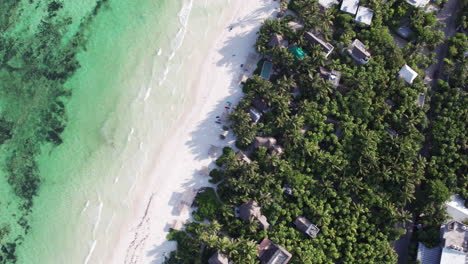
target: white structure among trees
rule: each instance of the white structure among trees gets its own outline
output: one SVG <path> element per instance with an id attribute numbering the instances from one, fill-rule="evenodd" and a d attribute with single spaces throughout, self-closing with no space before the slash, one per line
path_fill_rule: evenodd
<path id="1" fill-rule="evenodd" d="M 418 73 L 411 68 L 406 64 L 405 64 L 398 73 L 400 78 L 404 79 L 407 83 L 412 84 L 414 80 L 418 75 Z"/>

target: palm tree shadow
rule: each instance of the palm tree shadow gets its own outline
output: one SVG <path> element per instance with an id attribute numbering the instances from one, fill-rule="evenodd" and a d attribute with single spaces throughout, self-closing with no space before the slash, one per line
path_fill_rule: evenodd
<path id="1" fill-rule="evenodd" d="M 262 6 L 247 16 L 240 18 L 229 26 L 226 30 L 229 30 L 232 26 L 232 34 L 223 42 L 223 46 L 218 52 L 222 57 L 216 62 L 216 66 L 225 68 L 228 74 L 233 77 L 231 81 L 228 85 L 228 95 L 217 102 L 214 106 L 191 134 L 191 139 L 185 143 L 189 148 L 195 159 L 199 161 L 208 159 L 214 161 L 220 153 L 211 156 L 209 152 L 211 145 L 221 148 L 227 145 L 233 146 L 234 142 L 234 137 L 231 130 L 225 140 L 219 138 L 223 131 L 223 126 L 228 125 L 227 122 L 217 123 L 217 116 L 221 116 L 229 110 L 225 108 L 230 101 L 234 105 L 240 100 L 243 94 L 239 81 L 242 75 L 250 75 L 254 69 L 254 67 L 247 73 L 241 65 L 245 63 L 250 54 L 255 53 L 253 45 L 257 37 L 257 32 L 261 26 L 262 18 L 265 13 L 271 12 L 271 0 L 262 0 Z M 152 250 L 147 252 L 147 256 L 152 256 L 153 260 L 150 262 L 154 264 L 162 263 L 170 251 L 174 249 L 175 241 L 165 241 L 158 245 L 154 245 Z M 208 182 L 209 176 L 200 176 L 200 168 L 186 172 L 192 174 L 192 178 L 183 184 L 185 191 L 195 190 L 207 186 L 216 187 Z M 171 205 L 173 215 L 176 215 L 174 210 L 178 205 L 174 201 Z M 243 33 L 235 33 L 241 27 Z M 212 161 L 208 167 L 215 167 Z M 169 230 L 170 226 L 166 225 L 165 231 Z M 250 48 L 241 49 L 238 47 L 250 47 Z M 248 27 L 248 32 L 244 29 Z"/>

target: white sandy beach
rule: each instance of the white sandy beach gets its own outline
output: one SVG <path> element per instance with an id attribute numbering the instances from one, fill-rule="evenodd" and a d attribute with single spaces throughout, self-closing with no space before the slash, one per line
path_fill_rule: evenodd
<path id="1" fill-rule="evenodd" d="M 225 14 L 220 14 L 221 17 L 217 25 L 221 31 L 213 41 L 209 53 L 203 56 L 204 61 L 189 61 L 188 65 L 193 65 L 193 73 L 200 77 L 195 78 L 191 86 L 192 96 L 195 102 L 185 112 L 172 130 L 174 131 L 161 148 L 156 149 L 151 158 L 154 164 L 149 171 L 149 175 L 144 175 L 136 186 L 137 202 L 128 212 L 128 220 L 121 231 L 116 247 L 110 250 L 113 258 L 111 263 L 138 263 L 162 263 L 166 254 L 175 249 L 175 243 L 166 241 L 167 232 L 174 221 L 184 222 L 189 219 L 189 211 L 182 209 L 184 201 L 190 202 L 195 189 L 209 185 L 208 181 L 209 177 L 199 171 L 205 166 L 214 168 L 213 159 L 207 154 L 211 145 L 222 147 L 232 142 L 232 134 L 225 140 L 218 139 L 222 131 L 221 125 L 215 123 L 216 117 L 224 113 L 227 100 L 233 103 L 237 103 L 242 94 L 239 79 L 242 74 L 250 74 L 254 67 L 247 73 L 241 65 L 246 63 L 247 57 L 255 51 L 253 46 L 257 37 L 256 33 L 264 19 L 273 16 L 278 10 L 280 1 L 266 0 L 231 0 L 225 4 L 231 6 Z M 185 41 L 191 41 L 188 36 Z"/>

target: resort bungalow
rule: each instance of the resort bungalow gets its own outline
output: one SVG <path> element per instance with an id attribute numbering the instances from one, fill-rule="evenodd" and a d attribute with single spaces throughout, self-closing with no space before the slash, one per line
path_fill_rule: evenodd
<path id="1" fill-rule="evenodd" d="M 325 68 L 321 67 L 320 68 L 320 74 L 322 78 L 323 78 L 332 84 L 332 88 L 335 89 L 338 87 L 340 81 L 341 75 L 342 74 L 338 71 L 334 70 L 329 70 Z"/>
<path id="2" fill-rule="evenodd" d="M 226 255 L 225 255 L 221 253 L 217 252 L 208 260 L 208 264 L 229 264 L 229 261 Z"/>
<path id="3" fill-rule="evenodd" d="M 294 46 L 290 48 L 289 51 L 294 55 L 295 59 L 301 60 L 304 59 L 306 54 L 305 53 L 302 49 L 296 46 Z"/>
<path id="4" fill-rule="evenodd" d="M 269 47 L 287 47 L 288 45 L 288 41 L 283 39 L 283 36 L 278 34 L 272 34 L 271 39 L 270 37 L 270 42 L 268 44 Z"/>
<path id="5" fill-rule="evenodd" d="M 260 147 L 264 147 L 268 149 L 271 153 L 279 155 L 283 153 L 283 150 L 281 146 L 277 145 L 277 141 L 275 138 L 271 137 L 255 137 L 254 142 L 254 147 L 256 148 Z"/>
<path id="6" fill-rule="evenodd" d="M 338 4 L 339 4 L 339 1 L 335 0 L 320 0 L 318 1 L 321 6 L 325 9 L 328 9 L 332 7 L 333 5 Z"/>
<path id="7" fill-rule="evenodd" d="M 371 57 L 371 54 L 366 50 L 365 46 L 360 40 L 356 39 L 355 39 L 352 44 L 348 47 L 348 51 L 353 59 L 363 65 L 367 64 Z"/>
<path id="8" fill-rule="evenodd" d="M 289 21 L 291 22 L 288 22 L 288 25 L 293 31 L 297 31 L 302 29 L 305 27 L 301 24 L 293 21 Z"/>
<path id="9" fill-rule="evenodd" d="M 330 55 L 334 48 L 330 43 L 326 42 L 310 32 L 306 32 L 305 35 L 306 39 L 311 43 L 314 45 L 318 45 L 322 47 L 324 54 L 325 52 L 325 58 L 326 58 Z"/>
<path id="10" fill-rule="evenodd" d="M 406 64 L 405 64 L 398 73 L 399 77 L 407 82 L 407 83 L 412 84 L 414 80 L 418 75 L 418 73 L 411 68 Z"/>
<path id="11" fill-rule="evenodd" d="M 239 206 L 239 218 L 246 222 L 250 222 L 253 218 L 254 219 L 259 223 L 261 228 L 264 229 L 268 229 L 270 224 L 268 223 L 267 218 L 263 215 L 261 213 L 261 209 L 258 205 L 256 201 L 251 200 Z"/>
<path id="12" fill-rule="evenodd" d="M 340 10 L 343 12 L 349 13 L 350 14 L 354 16 L 356 13 L 358 8 L 359 2 L 359 0 L 343 0 Z"/>
<path id="13" fill-rule="evenodd" d="M 355 19 L 357 23 L 362 23 L 366 25 L 370 26 L 372 21 L 373 15 L 373 11 L 367 7 L 359 6 Z"/>
<path id="14" fill-rule="evenodd" d="M 260 260 L 262 264 L 287 264 L 290 260 L 292 257 L 291 253 L 290 253 L 282 247 L 275 244 L 267 238 L 266 238 L 261 241 L 261 242 L 257 251 Z"/>
<path id="15" fill-rule="evenodd" d="M 261 112 L 262 113 L 266 113 L 270 111 L 271 111 L 271 109 L 265 101 L 265 100 L 259 97 L 257 97 L 252 100 L 251 105 Z"/>
<path id="16" fill-rule="evenodd" d="M 243 152 L 242 151 L 238 151 L 236 154 L 236 158 L 248 164 L 252 163 L 251 162 L 250 158 Z"/>
<path id="17" fill-rule="evenodd" d="M 262 115 L 258 110 L 254 108 L 250 108 L 249 111 L 250 116 L 253 122 L 256 123 L 259 121 Z"/>
<path id="18" fill-rule="evenodd" d="M 460 222 L 456 221 L 451 221 L 446 224 L 442 226 L 442 233 L 443 245 L 440 263 L 443 264 L 466 264 L 468 259 L 468 226 Z"/>
<path id="19" fill-rule="evenodd" d="M 295 227 L 300 231 L 304 233 L 312 238 L 315 238 L 319 232 L 320 230 L 317 226 L 313 224 L 306 218 L 302 216 L 299 216 L 294 222 Z"/>

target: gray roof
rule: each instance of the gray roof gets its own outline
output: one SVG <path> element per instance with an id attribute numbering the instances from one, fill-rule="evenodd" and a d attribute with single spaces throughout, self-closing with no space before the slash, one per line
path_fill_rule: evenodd
<path id="1" fill-rule="evenodd" d="M 298 230 L 299 230 L 313 238 L 315 238 L 318 233 L 320 230 L 320 229 L 306 218 L 302 216 L 299 216 L 294 222 L 294 224 Z"/>
<path id="2" fill-rule="evenodd" d="M 418 243 L 417 260 L 418 260 L 423 264 L 439 264 L 440 260 L 441 252 L 441 248 L 439 247 L 432 248 L 428 248 L 422 243 Z"/>
<path id="3" fill-rule="evenodd" d="M 258 251 L 257 251 L 259 255 L 259 258 L 262 264 L 285 264 L 289 262 L 292 256 L 289 252 L 280 246 L 273 243 L 268 239 L 266 237 L 260 244 Z"/>
<path id="4" fill-rule="evenodd" d="M 271 137 L 255 137 L 254 142 L 255 147 L 257 148 L 261 146 L 265 147 L 269 149 L 273 147 L 277 142 L 275 138 Z"/>
<path id="5" fill-rule="evenodd" d="M 278 34 L 272 34 L 270 38 L 270 41 L 268 45 L 271 47 L 287 47 L 288 45 L 288 44 L 287 40 L 284 40 L 283 36 Z"/>
<path id="6" fill-rule="evenodd" d="M 260 224 L 263 229 L 268 229 L 269 225 L 268 221 L 267 223 L 267 218 L 261 214 L 261 209 L 258 205 L 256 201 L 251 200 L 239 206 L 239 217 L 246 222 L 250 222 L 250 218 L 255 218 Z"/>
<path id="7" fill-rule="evenodd" d="M 226 255 L 222 254 L 223 253 L 216 252 L 208 261 L 209 264 L 228 264 L 229 262 L 229 261 Z"/>
<path id="8" fill-rule="evenodd" d="M 331 52 L 333 51 L 334 47 L 329 43 L 321 39 L 317 36 L 310 32 L 306 32 L 305 35 L 306 39 L 313 44 L 321 46 L 325 54 L 326 54 L 325 57 L 328 57 Z"/>
<path id="9" fill-rule="evenodd" d="M 249 164 L 250 162 L 251 164 L 251 161 L 249 157 L 243 152 L 242 151 L 239 151 L 236 153 L 236 157 L 241 160 Z"/>
<path id="10" fill-rule="evenodd" d="M 262 98 L 258 97 L 257 97 L 253 99 L 251 103 L 256 109 L 263 113 L 270 111 L 270 108 L 266 102 Z"/>
<path id="11" fill-rule="evenodd" d="M 404 38 L 408 38 L 412 33 L 412 31 L 409 26 L 405 25 L 401 26 L 397 31 L 397 34 Z"/>
<path id="12" fill-rule="evenodd" d="M 385 128 L 385 129 L 390 136 L 395 137 L 399 134 L 394 130 L 390 128 Z"/>
<path id="13" fill-rule="evenodd" d="M 461 223 L 457 221 L 451 221 L 443 226 L 442 233 L 443 231 L 442 237 L 444 242 L 443 244 L 445 248 L 447 248 L 463 252 L 468 252 L 468 226 Z"/>
<path id="14" fill-rule="evenodd" d="M 368 8 L 363 6 L 359 6 L 359 8 L 357 12 L 355 20 L 359 23 L 363 23 L 367 25 L 371 25 L 372 20 L 373 16 L 373 12 L 372 10 Z"/>
<path id="15" fill-rule="evenodd" d="M 347 13 L 354 15 L 356 14 L 358 8 L 359 2 L 359 0 L 343 0 L 340 10 Z"/>
<path id="16" fill-rule="evenodd" d="M 325 79 L 332 84 L 332 88 L 335 89 L 338 87 L 341 77 L 341 72 L 334 70 L 329 70 L 325 68 L 321 67 L 320 68 L 320 75 Z"/>
<path id="17" fill-rule="evenodd" d="M 368 63 L 366 62 L 370 59 L 371 55 L 366 49 L 365 46 L 360 40 L 356 39 L 355 39 L 349 48 L 351 50 L 351 54 L 353 58 L 363 64 Z"/>

